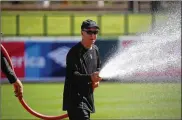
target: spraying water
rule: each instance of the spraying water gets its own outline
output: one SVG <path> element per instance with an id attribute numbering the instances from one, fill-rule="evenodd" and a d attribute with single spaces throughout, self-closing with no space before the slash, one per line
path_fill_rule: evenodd
<path id="1" fill-rule="evenodd" d="M 171 12 L 167 15 L 167 19 L 161 22 L 156 22 L 154 29 L 153 29 L 146 33 L 138 35 L 139 39 L 138 41 L 132 43 L 129 47 L 125 49 L 119 48 L 115 54 L 109 59 L 108 60 L 101 70 L 99 76 L 103 77 L 101 78 L 112 79 L 122 80 L 125 79 L 132 80 L 137 79 L 137 76 L 140 80 L 155 79 L 162 79 L 169 80 L 173 78 L 179 81 L 181 74 L 181 13 L 179 8 L 176 12 Z M 161 78 L 161 76 L 163 77 L 165 78 Z"/>

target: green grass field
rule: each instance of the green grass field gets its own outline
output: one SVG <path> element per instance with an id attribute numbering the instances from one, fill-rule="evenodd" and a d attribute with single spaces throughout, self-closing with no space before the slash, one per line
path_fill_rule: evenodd
<path id="1" fill-rule="evenodd" d="M 10 11 L 12 12 L 4 12 L 6 11 L 2 12 L 1 23 L 1 29 L 5 36 L 6 35 L 16 35 L 16 15 L 18 14 L 20 15 L 19 20 L 19 34 L 22 35 L 43 35 L 44 33 L 43 15 L 49 16 L 47 18 L 47 22 L 45 31 L 47 31 L 47 35 L 71 35 L 72 30 L 75 35 L 79 35 L 80 33 L 80 27 L 83 20 L 88 19 L 92 19 L 97 21 L 98 23 L 98 13 L 89 13 L 67 12 L 40 12 L 42 11 L 36 12 L 16 12 Z M 124 14 L 114 13 L 116 14 L 110 14 L 106 13 L 102 15 L 100 23 L 101 31 L 101 36 L 112 35 L 116 36 L 117 35 L 122 35 L 126 33 L 128 28 L 128 33 L 130 34 L 134 34 L 140 32 L 145 32 L 151 27 L 152 19 L 152 15 L 150 14 L 128 14 L 128 19 L 126 22 Z M 72 29 L 71 24 L 71 19 L 70 15 L 74 15 L 75 17 L 74 18 L 73 29 Z M 161 18 L 160 14 L 156 19 Z"/>
<path id="2" fill-rule="evenodd" d="M 100 87 L 95 90 L 95 97 L 96 113 L 92 114 L 91 117 L 93 120 L 98 118 L 103 119 L 181 119 L 181 83 L 121 83 L 105 83 L 101 82 Z M 45 83 L 47 84 L 38 83 L 36 84 L 24 84 L 24 98 L 30 107 L 39 112 L 43 114 L 50 115 L 61 115 L 67 112 L 62 111 L 62 101 L 63 83 Z M 1 119 L 38 119 L 31 115 L 26 111 L 24 109 L 18 101 L 18 100 L 13 94 L 13 89 L 12 85 L 8 84 L 2 84 L 1 89 Z"/>

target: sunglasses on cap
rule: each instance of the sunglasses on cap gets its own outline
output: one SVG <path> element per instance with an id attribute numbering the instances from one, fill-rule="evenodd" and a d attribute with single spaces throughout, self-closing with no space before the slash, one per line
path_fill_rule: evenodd
<path id="1" fill-rule="evenodd" d="M 97 31 L 85 30 L 81 30 L 84 31 L 88 34 L 90 35 L 94 34 L 94 35 L 98 34 L 99 31 L 95 30 Z"/>

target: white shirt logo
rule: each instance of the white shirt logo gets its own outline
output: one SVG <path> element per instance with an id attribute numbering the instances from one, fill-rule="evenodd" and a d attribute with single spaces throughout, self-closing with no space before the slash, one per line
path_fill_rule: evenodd
<path id="1" fill-rule="evenodd" d="M 90 54 L 90 58 L 92 59 L 92 54 Z"/>
<path id="2" fill-rule="evenodd" d="M 62 66 L 62 67 L 66 67 L 66 56 L 70 49 L 69 47 L 65 46 L 58 48 L 57 49 L 52 51 L 49 53 L 48 54 L 49 59 L 50 58 L 56 63 Z"/>

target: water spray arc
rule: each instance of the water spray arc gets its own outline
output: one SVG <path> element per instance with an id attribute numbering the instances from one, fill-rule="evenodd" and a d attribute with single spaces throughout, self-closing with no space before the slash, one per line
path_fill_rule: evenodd
<path id="1" fill-rule="evenodd" d="M 132 80 L 148 81 L 154 80 L 161 81 L 181 81 L 181 11 L 177 10 L 173 10 L 166 13 L 161 14 L 165 19 L 158 19 L 155 24 L 153 29 L 149 29 L 149 31 L 144 33 L 140 33 L 135 36 L 135 38 L 127 38 L 119 37 L 120 41 L 118 44 L 118 50 L 108 59 L 103 67 L 100 72 L 99 76 L 106 79 L 110 80 L 115 79 L 119 81 L 134 81 Z M 134 39 L 126 48 L 120 46 L 125 39 Z M 182 7 L 178 6 L 179 10 Z"/>
<path id="2" fill-rule="evenodd" d="M 19 101 L 22 105 L 24 108 L 25 109 L 31 114 L 34 116 L 38 117 L 38 118 L 42 119 L 46 120 L 44 119 L 49 120 L 58 120 L 63 119 L 69 117 L 67 116 L 69 115 L 65 114 L 58 116 L 50 116 L 41 114 L 37 112 L 30 108 L 23 98 L 24 97 L 18 97 Z M 6 57 L 8 62 L 13 70 L 14 70 L 11 60 L 7 51 L 3 46 L 1 43 L 1 50 L 5 57 Z M 15 86 L 14 87 L 15 89 Z"/>

